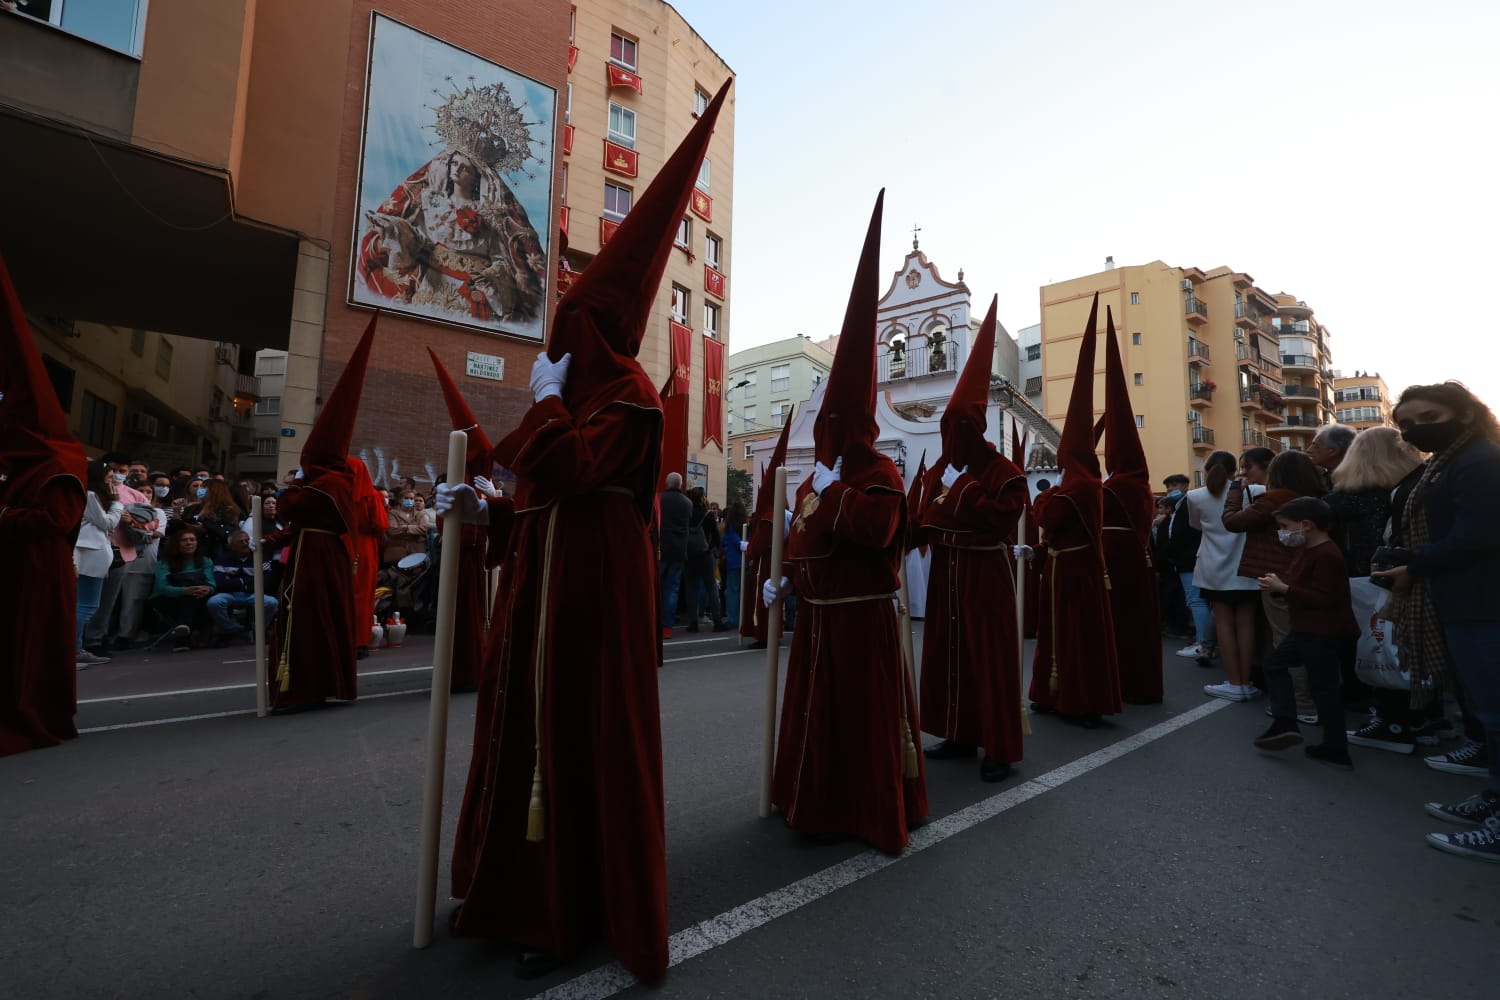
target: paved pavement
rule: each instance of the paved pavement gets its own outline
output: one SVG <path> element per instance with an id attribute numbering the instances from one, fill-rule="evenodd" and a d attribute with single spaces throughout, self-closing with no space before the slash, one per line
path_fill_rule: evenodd
<path id="1" fill-rule="evenodd" d="M 670 643 L 661 680 L 674 967 L 660 988 L 629 987 L 602 949 L 538 982 L 515 981 L 507 948 L 439 934 L 426 952 L 409 948 L 427 703 L 421 695 L 431 640 L 418 638 L 361 662 L 361 701 L 314 714 L 256 720 L 250 648 L 121 658 L 80 675 L 80 727 L 97 729 L 62 747 L 0 759 L 0 940 L 6 942 L 5 997 L 488 997 L 648 995 L 667 997 L 1404 997 L 1491 995 L 1500 940 L 1500 870 L 1425 848 L 1422 801 L 1466 796 L 1478 781 L 1429 771 L 1415 758 L 1357 749 L 1356 772 L 1331 772 L 1299 756 L 1259 754 L 1248 742 L 1266 723 L 1261 706 L 1209 702 L 1198 690 L 1210 673 L 1169 655 L 1167 704 L 1133 708 L 1098 731 L 1038 717 L 1018 774 L 999 786 L 981 784 L 972 763 L 930 762 L 931 819 L 899 860 L 847 845 L 814 847 L 756 812 L 764 653 L 737 650 L 734 639 L 705 635 Z M 474 695 L 456 695 L 450 718 L 444 838 L 450 839 L 471 747 Z"/>

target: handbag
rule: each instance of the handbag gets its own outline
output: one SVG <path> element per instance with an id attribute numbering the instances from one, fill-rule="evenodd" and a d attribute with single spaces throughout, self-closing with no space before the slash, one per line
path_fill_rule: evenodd
<path id="1" fill-rule="evenodd" d="M 1401 668 L 1398 650 L 1394 640 L 1394 624 L 1380 615 L 1389 595 L 1387 591 L 1367 578 L 1350 578 L 1350 583 L 1353 611 L 1360 630 L 1355 665 L 1356 676 L 1363 682 L 1377 688 L 1406 692 L 1411 689 L 1410 672 Z"/>

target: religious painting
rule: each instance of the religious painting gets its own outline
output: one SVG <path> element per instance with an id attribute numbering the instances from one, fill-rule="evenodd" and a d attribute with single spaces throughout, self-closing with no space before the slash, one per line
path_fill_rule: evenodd
<path id="1" fill-rule="evenodd" d="M 553 139 L 557 93 L 552 88 L 384 16 L 373 14 L 348 301 L 426 319 L 539 341 L 544 340 L 548 292 Z"/>

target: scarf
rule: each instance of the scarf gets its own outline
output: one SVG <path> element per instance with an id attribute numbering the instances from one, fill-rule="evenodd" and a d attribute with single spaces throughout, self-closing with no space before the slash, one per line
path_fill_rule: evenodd
<path id="1" fill-rule="evenodd" d="M 1396 641 L 1403 667 L 1409 670 L 1412 708 L 1424 708 L 1441 693 L 1449 668 L 1449 655 L 1444 634 L 1433 600 L 1431 578 L 1412 576 L 1410 589 L 1393 610 Z M 1462 451 L 1474 440 L 1474 431 L 1466 431 L 1448 448 L 1431 458 L 1406 502 L 1403 518 L 1406 547 L 1417 553 L 1432 542 L 1425 512 L 1426 490 L 1430 482 Z"/>

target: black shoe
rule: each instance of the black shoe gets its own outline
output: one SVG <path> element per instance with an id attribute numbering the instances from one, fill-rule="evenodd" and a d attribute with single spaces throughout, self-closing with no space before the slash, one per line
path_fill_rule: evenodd
<path id="1" fill-rule="evenodd" d="M 1056 714 L 1056 709 L 1050 706 L 1032 701 L 1030 704 L 1030 711 L 1035 714 Z"/>
<path id="2" fill-rule="evenodd" d="M 515 968 L 515 973 L 518 978 L 525 980 L 536 979 L 553 971 L 561 964 L 561 960 L 555 956 L 544 952 L 523 948 L 518 955 Z"/>
<path id="3" fill-rule="evenodd" d="M 1133 696 L 1134 697 L 1125 697 L 1121 700 L 1126 704 L 1141 706 L 1150 705 L 1159 705 L 1163 703 L 1163 698 L 1159 697 L 1155 697 Z"/>
<path id="4" fill-rule="evenodd" d="M 1387 723 L 1377 714 L 1371 713 L 1368 724 L 1357 730 L 1347 732 L 1347 741 L 1352 744 L 1404 754 L 1411 754 L 1415 752 L 1417 743 L 1416 735 L 1411 729 L 1396 723 Z"/>
<path id="5" fill-rule="evenodd" d="M 729 625 L 722 621 L 714 623 L 713 630 L 714 633 L 722 633 L 729 630 Z"/>
<path id="6" fill-rule="evenodd" d="M 448 930 L 451 936 L 458 936 L 457 927 L 458 920 L 464 903 L 460 902 L 452 907 L 447 919 Z"/>
<path id="7" fill-rule="evenodd" d="M 759 640 L 752 643 L 746 648 L 754 650 L 763 650 L 767 648 L 768 644 L 766 640 Z"/>
<path id="8" fill-rule="evenodd" d="M 1307 757 L 1331 767 L 1344 770 L 1353 770 L 1353 762 L 1345 748 L 1330 748 L 1323 744 L 1306 746 L 1304 752 Z"/>
<path id="9" fill-rule="evenodd" d="M 1103 724 L 1103 720 L 1101 716 L 1097 714 L 1084 714 L 1086 715 L 1069 716 L 1070 721 L 1075 722 L 1084 728 L 1090 730 L 1099 729 Z"/>
<path id="10" fill-rule="evenodd" d="M 989 783 L 996 783 L 1002 781 L 1011 775 L 1012 769 L 1009 764 L 995 760 L 985 753 L 980 766 L 980 776 L 982 781 Z"/>
<path id="11" fill-rule="evenodd" d="M 356 660 L 363 660 L 369 656 L 370 651 L 368 646 L 358 646 L 356 652 Z"/>
<path id="12" fill-rule="evenodd" d="M 929 748 L 924 749 L 924 755 L 929 759 L 935 760 L 958 759 L 972 759 L 975 755 L 977 747 L 950 740 L 944 740 Z"/>
<path id="13" fill-rule="evenodd" d="M 1266 750 L 1282 750 L 1305 742 L 1294 719 L 1276 718 L 1264 733 L 1252 741 L 1256 748 Z"/>
<path id="14" fill-rule="evenodd" d="M 226 648 L 230 646 L 233 640 L 233 635 L 230 633 L 217 633 L 213 636 L 212 643 L 212 648 Z"/>
<path id="15" fill-rule="evenodd" d="M 699 624 L 696 621 L 684 630 L 689 633 L 699 633 L 700 631 Z"/>

